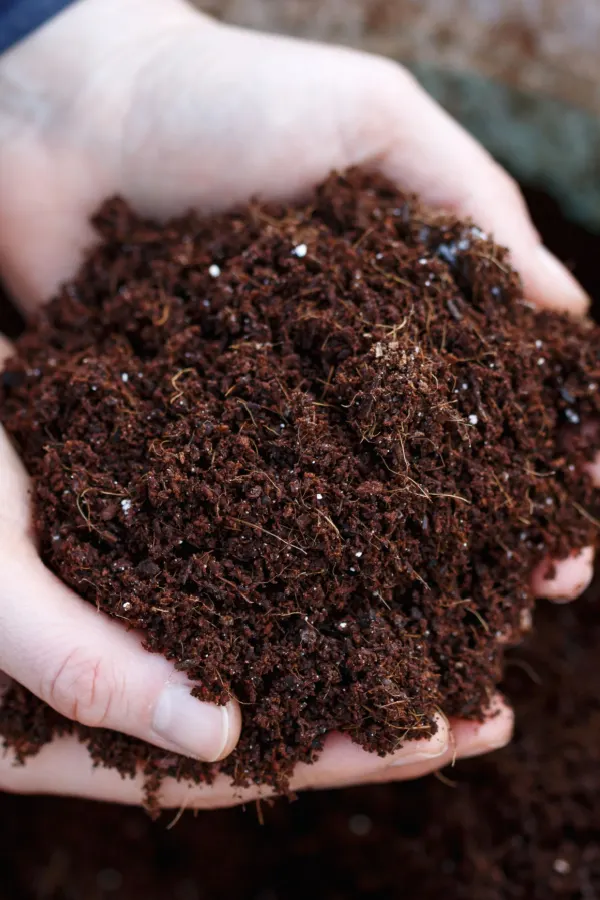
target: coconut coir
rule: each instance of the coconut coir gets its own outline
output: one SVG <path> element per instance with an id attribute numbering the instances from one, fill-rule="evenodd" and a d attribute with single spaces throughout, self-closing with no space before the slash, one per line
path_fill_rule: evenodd
<path id="1" fill-rule="evenodd" d="M 297 760 L 313 761 L 328 730 L 342 730 L 368 749 L 384 754 L 432 730 L 437 708 L 452 716 L 482 717 L 501 672 L 503 651 L 527 627 L 532 599 L 527 580 L 537 562 L 595 541 L 590 480 L 581 471 L 590 454 L 583 426 L 599 414 L 600 342 L 597 327 L 531 308 L 503 252 L 475 227 L 429 211 L 381 179 L 356 172 L 330 178 L 303 207 L 259 206 L 204 221 L 190 215 L 161 228 L 136 218 L 120 200 L 108 203 L 94 221 L 102 238 L 74 281 L 65 287 L 18 342 L 18 356 L 4 372 L 0 415 L 33 477 L 35 523 L 44 562 L 89 602 L 144 632 L 147 648 L 164 654 L 189 676 L 198 697 L 223 703 L 233 695 L 243 704 L 244 728 L 238 749 L 220 765 L 202 766 L 125 737 L 68 723 L 18 687 L 3 707 L 0 730 L 23 758 L 59 732 L 75 729 L 96 760 L 131 775 L 141 762 L 152 787 L 166 774 L 208 781 L 221 769 L 239 786 L 257 780 L 283 790 Z"/>

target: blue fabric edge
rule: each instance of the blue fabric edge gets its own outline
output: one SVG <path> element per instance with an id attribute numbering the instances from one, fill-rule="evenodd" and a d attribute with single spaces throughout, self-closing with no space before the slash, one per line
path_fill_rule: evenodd
<path id="1" fill-rule="evenodd" d="M 56 15 L 77 1 L 75 0 L 0 0 L 0 55 L 24 39 Z"/>

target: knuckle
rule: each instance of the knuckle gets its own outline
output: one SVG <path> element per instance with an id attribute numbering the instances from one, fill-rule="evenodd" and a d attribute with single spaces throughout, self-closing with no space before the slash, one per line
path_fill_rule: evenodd
<path id="1" fill-rule="evenodd" d="M 105 661 L 77 649 L 64 656 L 59 666 L 55 668 L 42 691 L 42 695 L 47 702 L 65 716 L 87 726 L 94 727 L 106 726 L 110 720 L 118 698 L 119 691 L 113 674 Z"/>

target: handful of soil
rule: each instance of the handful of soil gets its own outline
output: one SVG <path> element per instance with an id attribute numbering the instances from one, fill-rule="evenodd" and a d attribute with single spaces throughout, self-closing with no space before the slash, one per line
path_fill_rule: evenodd
<path id="1" fill-rule="evenodd" d="M 233 695 L 243 704 L 244 726 L 238 749 L 222 763 L 203 766 L 126 737 L 69 723 L 21 688 L 14 687 L 0 715 L 0 734 L 24 758 L 61 731 L 77 732 L 97 761 L 131 775 L 141 763 L 153 788 L 165 774 L 207 782 L 222 770 L 238 785 L 261 781 L 283 791 L 296 762 L 315 760 L 327 731 L 339 730 L 381 755 L 433 730 L 436 709 L 452 716 L 482 718 L 501 673 L 504 647 L 519 640 L 530 621 L 530 573 L 536 564 L 597 540 L 590 479 L 581 472 L 591 453 L 580 434 L 582 424 L 599 416 L 600 335 L 597 327 L 531 308 L 502 250 L 475 227 L 426 209 L 381 178 L 354 171 L 330 177 L 303 207 L 255 206 L 204 221 L 191 214 L 161 227 L 136 218 L 121 200 L 109 201 L 94 221 L 103 241 L 17 344 L 18 356 L 6 367 L 0 391 L 0 415 L 33 478 L 34 519 L 44 562 L 87 601 L 144 632 L 148 649 L 166 655 L 195 682 L 195 696 L 224 704 Z"/>

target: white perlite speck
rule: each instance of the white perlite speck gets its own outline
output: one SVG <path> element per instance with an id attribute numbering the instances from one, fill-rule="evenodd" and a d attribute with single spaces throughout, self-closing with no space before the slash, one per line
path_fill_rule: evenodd
<path id="1" fill-rule="evenodd" d="M 122 381 L 125 383 L 127 383 L 129 379 L 129 377 L 128 373 L 122 373 L 121 376 Z"/>
<path id="2" fill-rule="evenodd" d="M 299 258 L 305 257 L 308 249 L 306 244 L 303 243 L 296 246 L 292 251 L 293 254 Z"/>
<path id="3" fill-rule="evenodd" d="M 320 501 L 321 500 L 323 499 L 323 495 L 321 493 L 317 493 L 316 495 L 316 499 Z"/>
<path id="4" fill-rule="evenodd" d="M 553 863 L 553 867 L 554 871 L 561 875 L 569 874 L 571 870 L 571 866 L 567 860 L 561 858 L 557 858 Z"/>
<path id="5" fill-rule="evenodd" d="M 121 502 L 121 507 L 124 513 L 126 513 L 130 511 L 132 505 L 131 500 L 127 499 L 123 499 Z"/>
<path id="6" fill-rule="evenodd" d="M 477 425 L 479 420 L 478 421 L 478 416 L 474 414 L 472 414 L 468 416 L 468 420 L 471 425 Z"/>
<path id="7" fill-rule="evenodd" d="M 214 278 L 218 277 L 221 273 L 221 271 L 220 267 L 216 264 L 211 264 L 208 270 L 210 276 Z"/>

